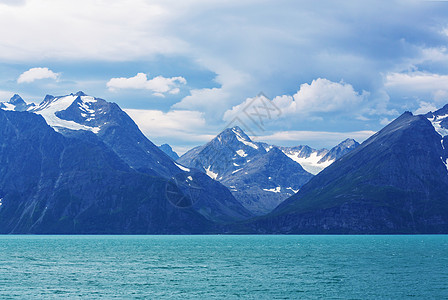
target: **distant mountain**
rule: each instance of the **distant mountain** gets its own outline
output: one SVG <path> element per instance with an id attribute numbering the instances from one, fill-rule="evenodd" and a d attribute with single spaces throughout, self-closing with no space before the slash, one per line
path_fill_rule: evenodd
<path id="1" fill-rule="evenodd" d="M 448 233 L 448 105 L 432 114 L 414 116 L 408 111 L 367 140 L 363 144 L 336 161 L 313 178 L 295 195 L 285 201 L 270 214 L 251 223 L 248 232 L 281 233 L 420 233 Z"/>
<path id="2" fill-rule="evenodd" d="M 175 160 L 179 159 L 179 158 L 178 154 L 174 151 L 173 150 L 170 145 L 166 144 L 162 144 L 159 148 L 161 150 L 166 154 L 172 159 L 175 161 Z"/>
<path id="3" fill-rule="evenodd" d="M 28 112 L 0 111 L 0 233 L 81 234 L 96 233 L 139 234 L 156 233 L 202 233 L 213 228 L 214 224 L 191 207 L 180 208 L 167 201 L 167 191 L 183 193 L 167 179 L 148 175 L 132 169 L 92 133 L 84 131 L 76 136 L 69 137 L 61 135 L 48 126 L 42 117 Z"/>
<path id="4" fill-rule="evenodd" d="M 257 215 L 266 214 L 276 207 L 284 200 L 295 193 L 307 182 L 312 178 L 312 174 L 305 171 L 301 166 L 290 159 L 280 150 L 273 147 L 270 151 L 262 155 L 258 155 L 235 171 L 221 180 L 223 184 L 230 188 L 234 196 L 238 200 L 248 209 Z"/>
<path id="5" fill-rule="evenodd" d="M 34 106 L 34 104 L 28 104 L 17 94 L 13 95 L 8 102 L 0 102 L 0 109 L 12 111 L 25 111 L 30 108 Z"/>
<path id="6" fill-rule="evenodd" d="M 210 177 L 219 181 L 229 188 L 235 197 L 242 205 L 253 213 L 259 215 L 269 212 L 285 199 L 293 194 L 313 176 L 305 171 L 301 166 L 290 159 L 276 148 L 265 149 L 263 145 L 252 141 L 239 127 L 227 128 L 206 145 L 192 149 L 181 157 L 178 162 L 186 166 L 202 170 Z"/>
<path id="7" fill-rule="evenodd" d="M 275 146 L 264 143 L 263 144 L 265 148 L 269 148 L 276 147 L 280 149 L 290 158 L 298 163 L 307 171 L 315 175 L 327 167 L 335 161 L 347 153 L 359 146 L 359 143 L 352 139 L 347 139 L 342 142 L 336 146 L 329 150 L 325 149 L 314 149 L 306 145 L 302 145 L 291 147 L 287 147 Z"/>
<path id="8" fill-rule="evenodd" d="M 357 148 L 360 144 L 353 139 L 347 139 L 342 142 L 336 146 L 334 147 L 319 160 L 318 164 L 324 164 L 328 162 L 333 162 L 353 150 Z"/>

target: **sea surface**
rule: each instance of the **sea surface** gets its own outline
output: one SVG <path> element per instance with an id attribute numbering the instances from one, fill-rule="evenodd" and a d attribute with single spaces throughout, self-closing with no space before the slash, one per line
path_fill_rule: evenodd
<path id="1" fill-rule="evenodd" d="M 448 235 L 412 236 L 224 236 L 0 236 L 0 299 L 231 299 L 448 299 Z"/>

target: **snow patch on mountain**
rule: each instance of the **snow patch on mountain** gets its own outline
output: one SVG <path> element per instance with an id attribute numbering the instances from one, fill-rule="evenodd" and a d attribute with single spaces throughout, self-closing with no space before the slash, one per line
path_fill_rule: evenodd
<path id="1" fill-rule="evenodd" d="M 186 172 L 190 172 L 190 169 L 183 166 L 179 164 L 175 163 L 174 163 L 179 169 Z"/>
<path id="2" fill-rule="evenodd" d="M 15 105 L 11 104 L 7 102 L 2 103 L 3 105 L 2 109 L 9 111 L 14 111 L 15 109 Z"/>
<path id="3" fill-rule="evenodd" d="M 320 155 L 316 152 L 311 153 L 308 157 L 302 157 L 300 156 L 300 152 L 291 152 L 283 151 L 287 156 L 293 160 L 298 163 L 308 172 L 314 175 L 318 174 L 321 171 L 330 165 L 334 162 L 334 160 L 330 160 L 325 162 L 318 162 L 324 157 L 325 153 L 321 155 Z"/>
<path id="4" fill-rule="evenodd" d="M 262 189 L 265 191 L 277 193 L 280 193 L 281 192 L 281 188 L 279 185 L 278 187 L 269 189 Z"/>
<path id="5" fill-rule="evenodd" d="M 73 121 L 65 120 L 60 118 L 56 116 L 56 113 L 65 110 L 77 99 L 77 95 L 67 95 L 69 96 L 57 97 L 47 101 L 42 102 L 39 106 L 31 108 L 29 111 L 41 115 L 46 120 L 47 124 L 54 128 L 57 132 L 61 129 L 80 130 L 84 130 L 91 131 L 96 134 L 100 131 L 100 127 L 92 127 L 80 124 Z M 95 101 L 93 97 L 85 96 L 81 97 L 82 103 L 81 108 L 88 113 L 89 107 L 87 110 L 85 107 L 86 103 Z"/>
<path id="6" fill-rule="evenodd" d="M 258 146 L 252 142 L 247 140 L 246 139 L 242 137 L 241 133 L 235 128 L 234 128 L 231 130 L 235 133 L 237 140 L 248 146 L 253 148 L 257 150 L 258 150 Z"/>
<path id="7" fill-rule="evenodd" d="M 291 187 L 286 188 L 290 190 L 294 193 L 297 193 L 300 189 L 295 190 Z"/>
<path id="8" fill-rule="evenodd" d="M 214 173 L 214 172 L 210 170 L 211 166 L 210 164 L 208 167 L 208 168 L 205 169 L 207 175 L 211 178 L 215 180 L 217 179 L 218 175 L 218 173 Z"/>
<path id="9" fill-rule="evenodd" d="M 236 153 L 241 157 L 246 157 L 247 155 L 244 150 L 240 149 L 241 150 L 237 150 Z"/>
<path id="10" fill-rule="evenodd" d="M 443 137 L 447 136 L 448 134 L 448 129 L 443 127 L 441 123 L 448 117 L 448 114 L 444 115 L 439 116 L 435 115 L 431 118 L 431 117 L 427 119 L 432 123 L 432 124 L 436 132 L 442 136 Z"/>
<path id="11" fill-rule="evenodd" d="M 242 170 L 244 168 L 242 168 L 232 171 L 232 174 L 234 174 Z"/>

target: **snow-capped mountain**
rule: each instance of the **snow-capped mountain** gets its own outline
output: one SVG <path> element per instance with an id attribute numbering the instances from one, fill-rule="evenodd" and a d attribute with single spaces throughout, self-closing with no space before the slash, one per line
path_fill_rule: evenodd
<path id="1" fill-rule="evenodd" d="M 212 178 L 216 180 L 220 180 L 236 172 L 258 155 L 267 153 L 266 150 L 255 143 L 238 127 L 233 127 L 225 130 L 218 135 L 206 145 L 194 148 L 183 155 L 178 162 L 187 166 L 203 170 Z"/>
<path id="2" fill-rule="evenodd" d="M 185 167 L 180 164 L 176 163 L 155 145 L 142 133 L 134 122 L 118 105 L 99 98 L 89 96 L 81 92 L 63 96 L 56 96 L 47 95 L 40 105 L 28 108 L 29 112 L 42 116 L 53 129 L 66 137 L 89 141 L 100 140 L 130 167 L 139 172 L 153 176 L 166 178 L 181 189 L 182 193 L 178 194 L 168 191 L 171 198 L 166 200 L 181 206 L 190 205 L 208 219 L 214 222 L 227 222 L 246 219 L 252 216 L 233 196 L 227 188 L 199 171 Z M 184 204 L 186 195 L 190 195 L 189 204 Z M 170 199 L 176 195 L 180 199 Z"/>
<path id="3" fill-rule="evenodd" d="M 105 110 L 108 108 L 107 101 L 88 96 L 81 92 L 60 97 L 56 97 L 49 95 L 46 96 L 43 102 L 28 110 L 30 111 L 43 116 L 47 123 L 57 131 L 66 129 L 75 130 L 83 130 L 90 131 L 94 133 L 98 133 L 103 125 L 107 125 L 104 115 L 105 115 L 111 112 Z"/>
<path id="4" fill-rule="evenodd" d="M 302 145 L 291 147 L 283 147 L 279 146 L 267 145 L 269 147 L 277 147 L 281 150 L 290 158 L 301 165 L 305 170 L 314 175 L 318 173 L 330 165 L 334 161 L 330 161 L 320 162 L 330 150 L 324 149 L 314 149 L 306 145 Z"/>
<path id="5" fill-rule="evenodd" d="M 181 193 L 168 179 L 141 173 L 131 168 L 106 145 L 90 133 L 88 138 L 65 136 L 54 131 L 41 116 L 26 112 L 6 111 L 0 109 L 0 233 L 53 234 L 166 234 L 204 233 L 216 226 L 191 206 L 180 208 L 173 205 L 166 198 L 167 188 L 171 191 Z"/>
<path id="6" fill-rule="evenodd" d="M 228 187 L 236 198 L 250 211 L 258 215 L 265 214 L 274 208 L 285 199 L 299 190 L 301 186 L 313 176 L 305 171 L 301 166 L 290 159 L 281 151 L 276 148 L 266 149 L 263 144 L 254 142 L 238 127 L 226 129 L 205 145 L 190 150 L 177 161 L 186 166 L 202 170 L 210 177 L 221 182 Z"/>
<path id="7" fill-rule="evenodd" d="M 445 105 L 444 107 L 440 109 L 435 112 L 430 112 L 425 115 L 425 116 L 431 123 L 438 134 L 443 138 L 447 136 L 448 134 L 448 105 Z"/>
<path id="8" fill-rule="evenodd" d="M 333 162 L 352 150 L 359 146 L 359 143 L 352 139 L 347 139 L 342 142 L 329 150 L 325 149 L 314 149 L 306 145 L 302 145 L 291 147 L 285 147 L 269 145 L 264 143 L 264 147 L 268 149 L 274 147 L 276 147 L 280 149 L 290 158 L 301 165 L 305 170 L 314 175 L 318 174 L 321 171 L 333 163 Z"/>
<path id="9" fill-rule="evenodd" d="M 16 94 L 11 97 L 9 101 L 5 102 L 0 102 L 0 109 L 6 110 L 9 111 L 24 111 L 29 109 L 33 107 L 35 105 L 33 104 L 28 104 L 17 94 Z"/>
<path id="10" fill-rule="evenodd" d="M 253 223 L 251 233 L 255 227 L 260 232 L 281 233 L 448 233 L 448 106 L 422 116 L 406 112 L 359 146 L 325 169 L 304 185 L 298 193 L 286 200 L 269 215 Z"/>

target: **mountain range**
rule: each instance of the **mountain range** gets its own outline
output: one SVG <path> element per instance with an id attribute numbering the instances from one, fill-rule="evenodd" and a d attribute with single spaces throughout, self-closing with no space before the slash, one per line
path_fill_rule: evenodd
<path id="1" fill-rule="evenodd" d="M 226 129 L 205 145 L 194 148 L 183 155 L 176 161 L 186 166 L 202 170 L 212 178 L 227 186 L 235 197 L 243 206 L 256 215 L 263 215 L 269 213 L 283 201 L 294 194 L 314 176 L 301 165 L 309 166 L 314 162 L 315 169 L 330 165 L 334 160 L 347 153 L 359 145 L 356 141 L 348 139 L 330 150 L 324 149 L 316 150 L 306 146 L 288 147 L 280 147 L 259 142 L 254 142 L 239 126 Z"/>
<path id="2" fill-rule="evenodd" d="M 208 143 L 189 151 L 177 160 L 170 146 L 157 147 L 139 129 L 132 120 L 117 104 L 79 93 L 62 96 L 47 95 L 39 105 L 28 104 L 16 94 L 8 102 L 0 103 L 0 233 L 111 234 L 273 233 L 288 234 L 448 233 L 448 105 L 439 110 L 421 116 L 406 112 L 360 145 L 356 141 L 348 139 L 331 149 L 313 149 L 307 146 L 282 147 L 254 141 L 238 127 L 226 129 Z"/>
<path id="3" fill-rule="evenodd" d="M 101 193 L 105 205 L 111 205 L 109 214 L 116 210 L 120 211 L 118 197 L 124 197 L 119 193 L 124 193 L 135 201 L 139 199 L 152 202 L 146 209 L 134 207 L 134 217 L 151 214 L 162 217 L 172 210 L 182 215 L 194 211 L 201 221 L 217 224 L 250 218 L 252 214 L 241 205 L 224 186 L 198 171 L 186 168 L 176 163 L 143 135 L 131 118 L 115 104 L 77 92 L 79 93 L 58 97 L 47 95 L 39 105 L 30 107 L 16 106 L 10 100 L 6 105 L 10 111 L 1 110 L 4 115 L 1 125 L 4 131 L 2 145 L 5 152 L 1 157 L 5 161 L 0 178 L 14 178 L 20 182 L 30 181 L 29 173 L 26 169 L 14 166 L 10 161 L 20 161 L 27 162 L 26 166 L 36 168 L 48 167 L 48 172 L 36 172 L 35 181 L 29 182 L 29 186 L 35 186 L 37 190 L 23 189 L 8 181 L 0 184 L 0 196 L 2 200 L 0 211 L 0 220 L 21 220 L 27 224 L 20 227 L 5 226 L 5 232 L 24 233 L 29 232 L 40 233 L 47 232 L 48 228 L 26 218 L 21 209 L 12 209 L 11 196 L 17 202 L 24 203 L 33 199 L 32 208 L 26 208 L 36 220 L 46 220 L 48 214 L 56 214 L 51 218 L 59 220 L 67 218 L 66 213 L 68 208 L 55 212 L 50 210 L 51 206 L 42 203 L 38 195 L 58 198 L 59 178 L 72 178 L 74 186 L 79 186 L 80 193 L 67 192 L 66 198 L 78 197 L 83 204 L 70 208 L 72 223 L 80 224 L 77 219 L 89 205 L 95 206 L 96 195 L 88 187 L 93 181 L 98 189 L 106 189 Z M 138 177 L 135 182 L 142 182 L 141 193 L 151 185 L 140 178 L 150 178 L 160 183 L 157 189 L 135 196 L 134 191 L 140 190 L 131 183 L 124 184 L 100 175 L 95 181 L 86 174 L 84 180 L 79 180 L 76 176 L 84 172 L 88 175 L 104 169 L 103 161 L 96 157 L 101 157 L 105 162 L 114 161 L 120 168 L 110 170 L 111 176 L 122 176 L 126 178 Z M 156 233 L 161 232 L 160 226 L 165 227 L 163 233 L 192 232 L 194 219 L 185 218 L 180 222 L 164 218 L 162 224 L 149 222 L 127 220 L 131 226 L 127 229 L 123 228 L 123 232 L 133 233 L 133 222 L 146 224 L 144 233 Z M 103 211 L 99 208 L 89 213 L 90 219 L 99 221 L 92 228 L 80 229 L 76 227 L 61 229 L 65 232 L 108 232 L 108 222 L 100 222 Z M 62 145 L 58 147 L 57 139 L 62 140 L 61 144 L 77 142 L 83 150 L 91 145 L 97 145 L 95 155 L 89 155 L 79 150 L 66 151 Z M 80 170 L 73 174 L 64 169 L 63 159 L 73 159 Z M 29 146 L 23 145 L 21 151 L 13 151 L 14 137 L 20 142 L 29 142 Z M 49 209 L 34 210 L 36 203 Z M 39 182 L 51 182 L 55 184 L 43 185 Z M 127 205 L 133 202 L 120 198 Z M 32 132 L 21 130 L 22 125 Z M 52 138 L 40 141 L 41 136 Z M 50 162 L 48 166 L 45 162 L 47 155 Z M 42 154 L 37 158 L 32 157 L 37 153 Z M 16 198 L 17 193 L 21 195 L 21 200 Z M 36 132 L 31 127 L 35 122 Z M 54 206 L 60 204 L 56 198 Z M 11 125 L 11 118 L 17 121 Z M 7 219 L 1 216 L 7 213 Z M 118 232 L 110 227 L 111 232 Z M 125 169 L 131 174 L 123 173 Z"/>

